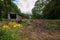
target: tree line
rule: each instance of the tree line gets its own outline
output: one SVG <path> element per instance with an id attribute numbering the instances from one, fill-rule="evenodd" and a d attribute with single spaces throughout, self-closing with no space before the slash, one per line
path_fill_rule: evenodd
<path id="1" fill-rule="evenodd" d="M 0 0 L 0 20 L 3 18 L 7 18 L 8 17 L 8 13 L 11 12 L 17 13 L 19 15 L 23 17 L 21 18 L 25 18 L 29 19 L 29 16 L 32 16 L 29 14 L 22 13 L 20 9 L 18 9 L 17 5 L 14 3 L 12 2 L 16 0 Z"/>
<path id="2" fill-rule="evenodd" d="M 37 3 L 36 1 L 35 6 L 32 10 L 33 18 L 37 18 L 38 19 L 42 18 L 47 19 L 60 19 L 60 0 L 37 0 Z"/>
<path id="3" fill-rule="evenodd" d="M 10 12 L 12 12 L 21 13 L 21 12 L 18 8 L 13 2 L 15 0 L 0 0 L 0 19 L 3 18 L 7 18 L 7 14 Z"/>

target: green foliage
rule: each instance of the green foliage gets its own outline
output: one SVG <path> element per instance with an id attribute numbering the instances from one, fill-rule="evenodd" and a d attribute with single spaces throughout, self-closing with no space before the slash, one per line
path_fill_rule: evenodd
<path id="1" fill-rule="evenodd" d="M 60 30 L 60 25 L 57 25 L 53 24 L 55 25 L 50 25 L 49 28 L 50 29 Z"/>
<path id="2" fill-rule="evenodd" d="M 46 0 L 37 0 L 35 4 L 35 6 L 32 10 L 33 16 L 33 18 L 37 18 L 38 19 L 42 18 L 43 15 L 41 15 L 45 6 L 49 0 L 44 1 Z"/>
<path id="3" fill-rule="evenodd" d="M 23 26 L 27 26 L 31 25 L 30 20 L 26 20 L 28 21 L 21 21 L 21 23 Z"/>
<path id="4" fill-rule="evenodd" d="M 0 37 L 3 36 L 3 35 L 5 31 L 4 30 L 0 30 Z"/>
<path id="5" fill-rule="evenodd" d="M 0 28 L 0 40 L 29 40 L 25 38 L 23 38 L 21 37 L 16 34 L 15 34 L 12 32 L 5 30 L 1 30 Z"/>
<path id="6" fill-rule="evenodd" d="M 28 18 L 32 15 L 30 14 L 26 14 L 22 13 L 19 15 L 21 15 L 23 19 L 30 19 Z"/>
<path id="7" fill-rule="evenodd" d="M 58 0 L 52 0 L 46 5 L 45 6 L 43 12 L 43 17 L 49 19 L 60 19 L 60 0 L 56 1 Z"/>
<path id="8" fill-rule="evenodd" d="M 53 19 L 55 20 L 47 19 L 43 19 L 44 21 L 49 22 L 60 22 L 60 19 Z"/>
<path id="9" fill-rule="evenodd" d="M 35 6 L 32 10 L 33 16 L 33 18 L 40 18 L 41 17 L 42 18 L 49 19 L 60 19 L 60 0 L 56 1 L 58 0 L 37 0 L 36 4 L 35 2 Z M 40 14 L 43 14 L 42 17 L 41 16 Z"/>
<path id="10" fill-rule="evenodd" d="M 0 30 L 0 36 L 1 38 L 0 39 L 3 40 L 20 40 L 19 36 L 14 34 L 15 33 L 13 33 L 9 31 L 4 30 Z"/>
<path id="11" fill-rule="evenodd" d="M 21 12 L 18 8 L 13 2 L 13 0 L 4 0 L 2 1 L 0 0 L 0 18 L 7 18 L 7 14 L 10 12 L 15 12 L 20 14 Z"/>

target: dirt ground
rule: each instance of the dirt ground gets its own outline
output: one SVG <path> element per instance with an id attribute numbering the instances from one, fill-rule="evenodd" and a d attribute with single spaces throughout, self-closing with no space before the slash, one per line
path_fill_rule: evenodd
<path id="1" fill-rule="evenodd" d="M 47 22 L 40 20 L 30 20 L 31 24 L 30 26 L 24 27 L 24 29 L 20 29 L 20 31 L 18 31 L 18 34 L 22 36 L 22 37 L 26 37 L 30 39 L 28 40 L 60 40 L 60 30 L 56 30 L 48 29 L 49 25 L 53 24 L 57 24 L 60 25 L 60 22 L 56 23 L 58 22 Z"/>

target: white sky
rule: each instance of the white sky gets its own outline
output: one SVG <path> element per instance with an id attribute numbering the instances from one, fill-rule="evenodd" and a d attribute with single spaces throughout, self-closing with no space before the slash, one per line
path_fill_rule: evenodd
<path id="1" fill-rule="evenodd" d="M 18 7 L 19 9 L 20 7 L 21 12 L 26 13 L 28 13 L 29 12 L 30 14 L 33 7 L 34 7 L 35 3 L 37 0 L 15 0 L 14 2 Z"/>

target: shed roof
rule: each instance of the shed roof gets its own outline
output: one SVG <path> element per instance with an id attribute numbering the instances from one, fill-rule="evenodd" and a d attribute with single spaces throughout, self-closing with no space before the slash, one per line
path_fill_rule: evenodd
<path id="1" fill-rule="evenodd" d="M 16 14 L 18 13 L 12 12 L 7 13 L 10 14 Z"/>

